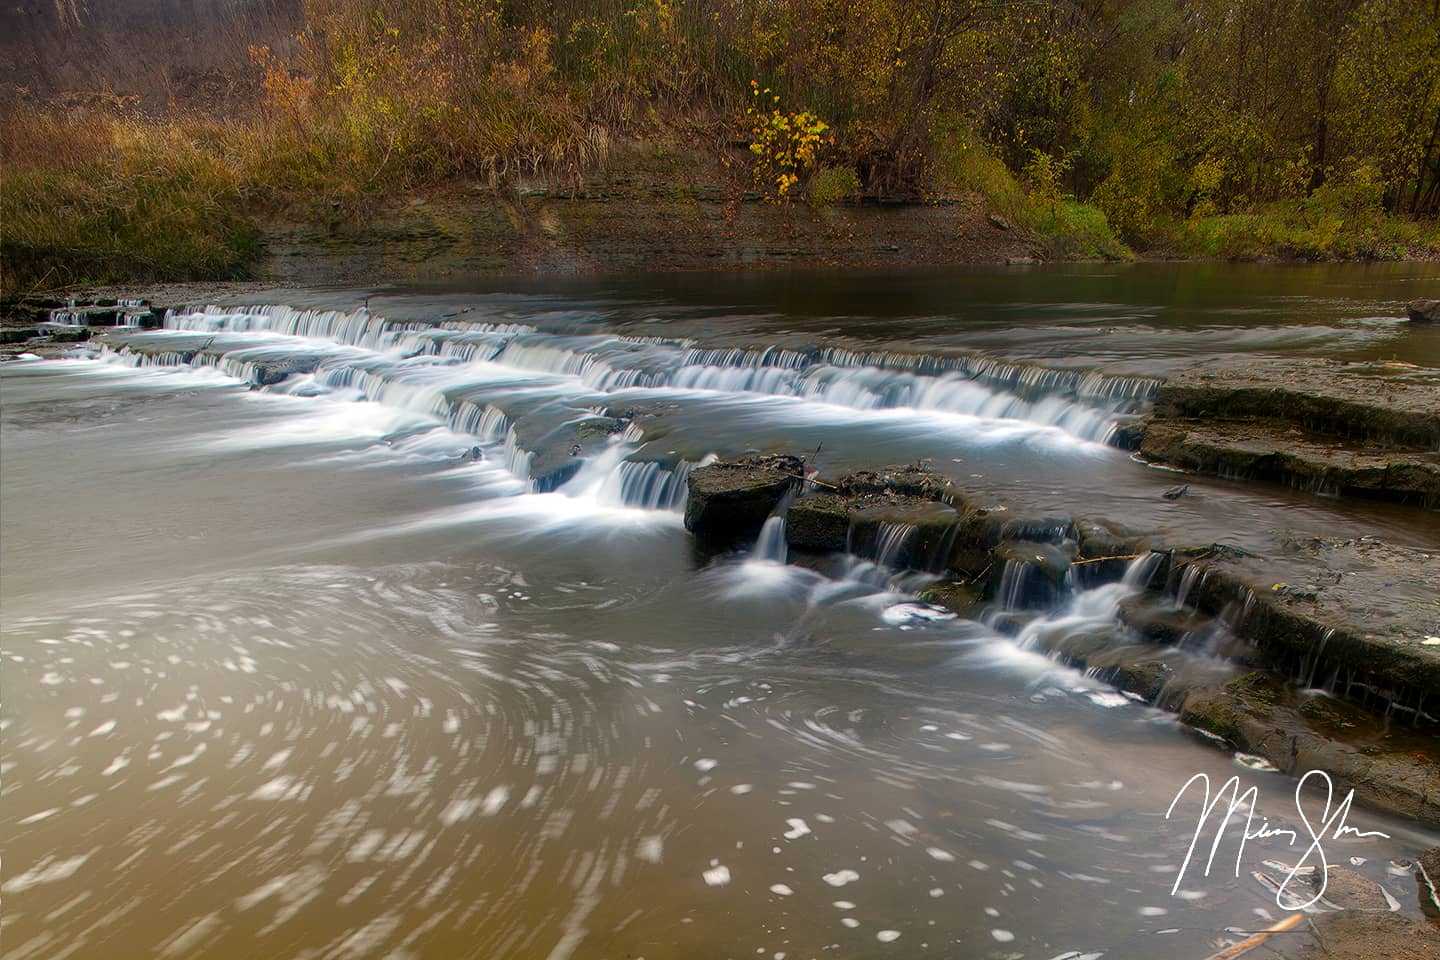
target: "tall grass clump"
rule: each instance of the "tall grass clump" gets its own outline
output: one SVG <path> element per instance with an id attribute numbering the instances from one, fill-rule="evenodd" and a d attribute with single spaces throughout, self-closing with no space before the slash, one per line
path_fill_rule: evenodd
<path id="1" fill-rule="evenodd" d="M 57 114 L 12 109 L 0 117 L 0 281 L 7 295 L 33 288 L 133 280 L 176 280 L 243 276 L 256 251 L 258 233 L 244 209 L 240 177 L 223 154 L 207 149 L 179 127 L 114 118 L 96 110 Z"/>

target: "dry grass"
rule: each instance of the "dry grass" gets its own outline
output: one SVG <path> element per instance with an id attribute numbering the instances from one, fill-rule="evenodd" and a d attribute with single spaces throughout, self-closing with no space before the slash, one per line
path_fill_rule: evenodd
<path id="1" fill-rule="evenodd" d="M 181 127 L 146 123 L 89 110 L 65 115 L 13 111 L 0 119 L 0 146 L 4 162 L 0 174 L 0 252 L 4 261 L 0 284 L 8 295 L 31 288 L 143 278 L 161 280 L 242 276 L 255 252 L 258 234 L 243 208 L 237 172 L 222 154 L 199 143 Z"/>

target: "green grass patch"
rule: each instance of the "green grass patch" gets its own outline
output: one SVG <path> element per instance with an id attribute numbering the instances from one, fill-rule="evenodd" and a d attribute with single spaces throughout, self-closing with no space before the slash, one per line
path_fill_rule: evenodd
<path id="1" fill-rule="evenodd" d="M 246 211 L 240 180 L 220 154 L 206 149 L 174 129 L 79 119 L 68 123 L 51 118 L 24 129 L 24 121 L 7 127 L 0 181 L 0 254 L 4 258 L 2 286 L 7 294 L 76 284 L 150 280 L 222 279 L 244 277 L 259 248 L 259 231 Z M 46 143 L 24 142 L 31 134 L 53 139 Z"/>
<path id="2" fill-rule="evenodd" d="M 1395 260 L 1433 255 L 1440 250 L 1440 231 L 1435 226 L 1385 214 L 1378 209 L 1359 215 L 1326 209 L 1315 204 L 1277 204 L 1259 211 L 1193 218 L 1171 229 L 1179 253 L 1186 256 L 1230 260 L 1254 260 L 1274 257 L 1318 261 L 1343 260 Z"/>
<path id="3" fill-rule="evenodd" d="M 1041 199 L 1029 198 L 1024 206 L 1024 220 L 1032 228 L 1049 259 L 1090 260 L 1132 260 L 1135 254 L 1114 233 L 1104 213 L 1094 206 L 1069 199 Z"/>

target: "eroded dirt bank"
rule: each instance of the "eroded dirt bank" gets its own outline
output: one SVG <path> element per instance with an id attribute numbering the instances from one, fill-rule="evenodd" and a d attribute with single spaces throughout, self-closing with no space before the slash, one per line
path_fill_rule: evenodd
<path id="1" fill-rule="evenodd" d="M 675 183 L 672 170 L 648 171 L 639 163 L 636 170 L 566 189 L 536 187 L 498 196 L 490 191 L 422 200 L 382 215 L 363 228 L 337 226 L 332 230 L 306 223 L 272 225 L 258 274 L 265 279 L 299 283 L 374 282 L 378 276 L 394 283 L 443 281 L 488 272 L 531 272 L 549 276 L 673 269 L 754 268 L 787 265 L 874 267 L 1006 262 L 1031 259 L 1038 253 L 1031 239 L 1002 221 L 990 220 L 983 197 L 973 196 L 929 203 L 885 201 L 873 198 L 816 209 L 804 204 L 776 205 L 749 193 L 738 199 L 734 185 L 722 180 Z"/>

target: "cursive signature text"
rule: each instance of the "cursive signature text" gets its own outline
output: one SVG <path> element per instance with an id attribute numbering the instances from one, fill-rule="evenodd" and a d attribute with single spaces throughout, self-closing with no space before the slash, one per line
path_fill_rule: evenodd
<path id="1" fill-rule="evenodd" d="M 1338 840 L 1345 836 L 1390 838 L 1388 834 L 1378 831 L 1362 831 L 1346 823 L 1353 801 L 1353 788 L 1337 804 L 1330 776 L 1323 771 L 1311 770 L 1299 779 L 1295 792 L 1295 807 L 1308 843 L 1305 851 L 1276 891 L 1276 903 L 1284 909 L 1305 909 L 1323 897 L 1328 881 L 1328 868 L 1322 844 L 1327 840 Z M 1239 811 L 1244 813 L 1244 826 L 1235 855 L 1235 877 L 1239 877 L 1245 845 L 1249 840 L 1285 837 L 1291 847 L 1302 841 L 1302 831 L 1271 826 L 1268 819 L 1261 816 L 1256 824 L 1257 787 L 1242 790 L 1239 776 L 1232 776 L 1212 795 L 1210 777 L 1203 772 L 1190 777 L 1178 791 L 1165 815 L 1168 820 L 1193 786 L 1203 786 L 1202 804 L 1191 841 L 1171 891 L 1173 896 L 1177 893 L 1205 832 L 1213 828 L 1214 832 L 1203 874 L 1209 876 L 1229 824 Z M 1298 875 L 1309 863 L 1319 872 L 1319 882 L 1313 886 L 1314 895 L 1295 906 L 1286 906 L 1287 897 L 1299 899 L 1292 889 Z M 1301 799 L 1308 781 L 1318 777 L 1323 781 L 1325 799 L 1318 820 L 1312 822 Z"/>

